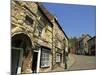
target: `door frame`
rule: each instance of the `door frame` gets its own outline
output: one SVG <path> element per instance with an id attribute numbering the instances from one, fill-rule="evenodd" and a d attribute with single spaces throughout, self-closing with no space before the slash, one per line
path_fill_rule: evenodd
<path id="1" fill-rule="evenodd" d="M 39 73 L 40 64 L 40 60 L 41 52 L 41 48 L 37 49 L 39 50 L 33 50 L 33 52 L 37 52 L 38 53 L 37 58 L 37 64 L 36 67 L 37 65 L 36 73 Z M 33 56 L 33 58 L 34 58 L 34 57 Z"/>
<path id="2" fill-rule="evenodd" d="M 23 55 L 23 48 L 21 48 L 11 47 L 11 51 L 12 49 L 16 50 L 20 50 L 19 62 L 18 63 L 17 74 L 21 74 L 22 61 Z"/>

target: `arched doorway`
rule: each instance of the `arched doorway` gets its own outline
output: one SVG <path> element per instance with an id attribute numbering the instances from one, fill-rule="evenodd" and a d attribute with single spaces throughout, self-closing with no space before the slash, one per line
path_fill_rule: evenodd
<path id="1" fill-rule="evenodd" d="M 16 75 L 17 73 L 21 73 L 22 67 L 22 59 L 25 54 L 26 56 L 28 52 L 29 54 L 29 51 L 27 51 L 27 48 L 31 48 L 30 49 L 32 48 L 32 44 L 30 39 L 26 34 L 22 33 L 21 34 L 17 34 L 12 37 L 11 40 L 11 75 Z"/>

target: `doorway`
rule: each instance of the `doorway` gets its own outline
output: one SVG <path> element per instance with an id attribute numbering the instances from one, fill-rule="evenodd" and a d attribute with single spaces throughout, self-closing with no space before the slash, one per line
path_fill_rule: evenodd
<path id="1" fill-rule="evenodd" d="M 32 65 L 32 69 L 33 73 L 36 73 L 37 72 L 37 68 L 38 58 L 38 52 L 34 51 L 33 56 Z"/>
<path id="2" fill-rule="evenodd" d="M 27 50 L 26 49 L 27 47 L 31 48 L 32 46 L 31 40 L 30 39 L 27 35 L 22 33 L 23 34 L 17 34 L 12 37 L 11 42 L 11 75 L 15 75 L 23 73 L 21 72 L 23 68 L 22 62 L 24 61 L 22 60 L 24 55 L 26 54 Z"/>
<path id="3" fill-rule="evenodd" d="M 21 72 L 21 67 L 20 69 L 22 62 L 23 49 L 22 48 L 18 48 L 12 47 L 11 52 L 11 75 L 16 75 L 16 74 Z"/>
<path id="4" fill-rule="evenodd" d="M 11 69 L 12 73 L 11 71 L 12 74 L 10 75 L 15 75 L 17 72 L 18 65 L 20 53 L 20 50 L 18 50 L 12 49 L 12 53 L 11 56 L 14 56 L 10 59 L 12 60 L 11 63 L 12 64 Z"/>

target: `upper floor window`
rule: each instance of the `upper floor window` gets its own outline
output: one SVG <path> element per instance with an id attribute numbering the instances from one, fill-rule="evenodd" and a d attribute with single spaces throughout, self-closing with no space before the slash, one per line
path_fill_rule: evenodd
<path id="1" fill-rule="evenodd" d="M 85 48 L 89 47 L 88 46 L 87 42 L 86 44 L 85 42 Z"/>
<path id="2" fill-rule="evenodd" d="M 41 36 L 44 26 L 42 25 L 38 22 L 37 21 L 35 28 L 35 33 L 37 36 Z"/>
<path id="3" fill-rule="evenodd" d="M 31 25 L 33 24 L 33 20 L 30 16 L 26 15 L 25 20 L 26 24 Z"/>
<path id="4" fill-rule="evenodd" d="M 40 19 L 41 23 L 45 25 L 48 24 L 48 26 L 52 27 L 51 23 L 45 15 L 44 15 L 39 9 L 37 13 L 39 17 L 40 15 Z"/>
<path id="5" fill-rule="evenodd" d="M 43 27 L 42 25 L 38 24 L 37 28 L 38 30 L 39 35 L 42 33 Z"/>

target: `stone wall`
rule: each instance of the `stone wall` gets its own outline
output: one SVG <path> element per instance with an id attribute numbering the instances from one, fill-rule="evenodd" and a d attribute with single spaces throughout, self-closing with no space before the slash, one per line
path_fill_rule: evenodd
<path id="1" fill-rule="evenodd" d="M 53 24 L 54 22 L 53 27 L 53 60 L 54 70 L 55 68 L 59 68 L 59 67 L 63 69 L 65 68 L 64 55 L 65 46 L 66 47 L 68 47 L 68 40 L 65 36 L 63 32 L 60 28 L 58 24 L 57 24 L 55 20 L 54 20 Z M 61 53 L 61 62 L 58 64 L 57 65 L 56 58 L 56 53 L 58 52 L 57 48 L 58 50 L 59 48 L 59 53 Z M 65 44 L 66 42 L 66 46 Z M 65 40 L 64 41 L 64 39 L 65 39 Z"/>
<path id="2" fill-rule="evenodd" d="M 66 39 L 66 46 L 68 46 L 68 38 L 67 40 L 64 34 L 55 21 L 51 23 L 54 25 L 52 26 L 51 24 L 43 14 L 38 7 L 37 3 L 31 2 L 32 1 L 27 2 L 23 1 L 12 1 L 11 10 L 11 35 L 12 37 L 16 35 L 17 34 L 23 33 L 27 35 L 31 40 L 32 44 L 32 48 L 35 48 L 36 46 L 40 47 L 43 46 L 47 47 L 51 49 L 50 58 L 50 67 L 46 68 L 39 68 L 39 72 L 48 72 L 52 70 L 52 68 L 55 69 L 53 68 L 62 67 L 64 70 L 65 64 L 64 66 L 65 62 L 63 62 L 64 58 L 64 53 L 65 47 L 64 49 L 65 43 L 64 39 Z M 22 69 L 22 73 L 32 73 L 32 69 L 31 71 L 32 65 L 32 58 L 34 58 L 32 54 L 32 51 L 29 51 L 28 54 L 28 56 L 23 56 L 23 62 Z M 60 50 L 61 55 L 62 53 L 61 59 L 62 57 L 61 62 L 59 67 L 57 63 L 56 65 L 56 56 L 57 48 L 61 49 Z"/>

